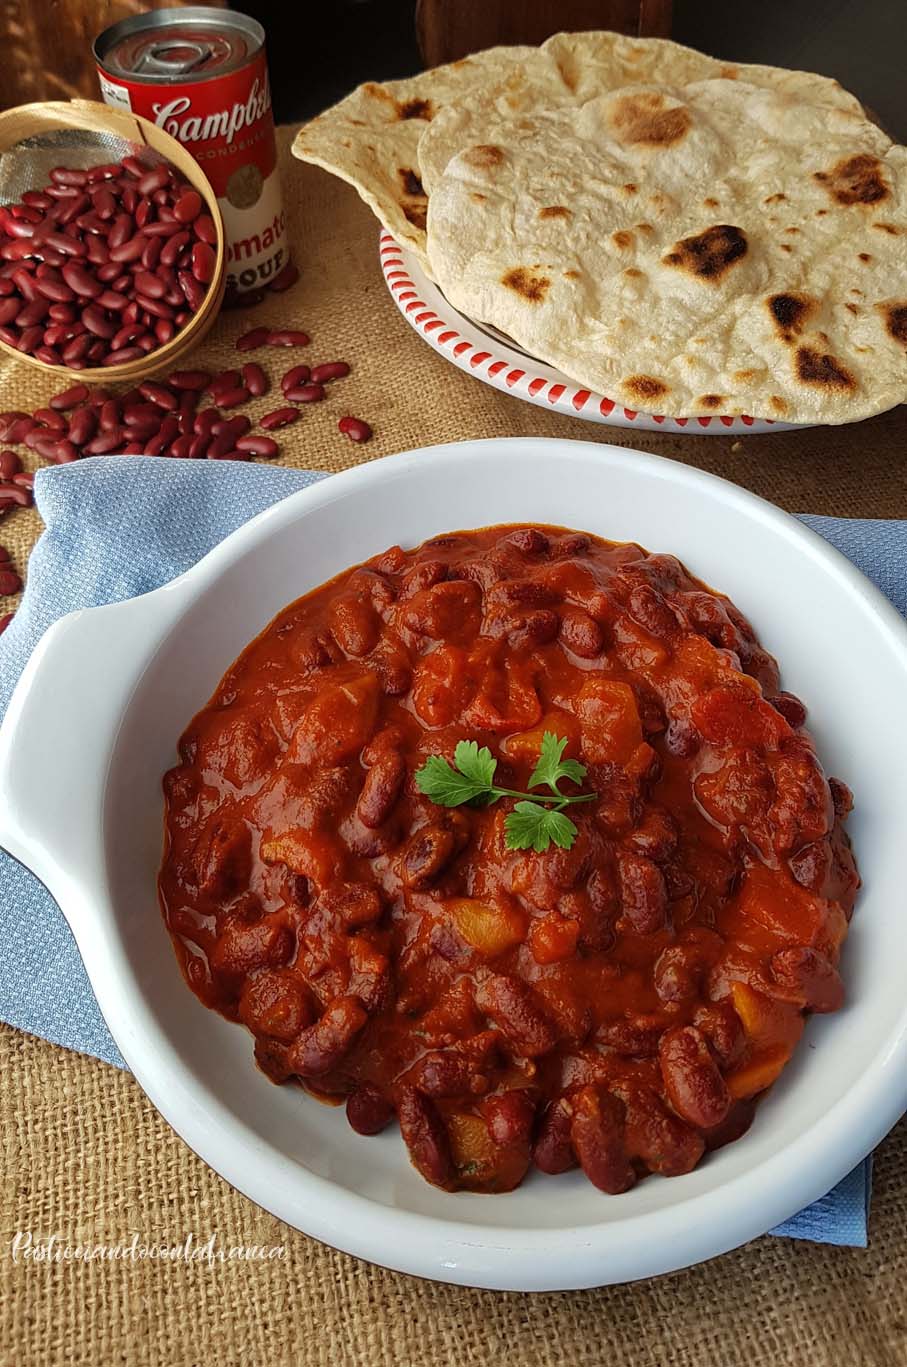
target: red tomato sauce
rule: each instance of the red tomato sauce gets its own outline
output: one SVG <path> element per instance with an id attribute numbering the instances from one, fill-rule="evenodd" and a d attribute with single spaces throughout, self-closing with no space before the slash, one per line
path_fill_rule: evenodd
<path id="1" fill-rule="evenodd" d="M 320 1098 L 345 1103 L 354 1129 L 373 1134 L 396 1118 L 413 1163 L 428 1181 L 451 1190 L 504 1191 L 517 1185 L 532 1166 L 551 1174 L 579 1165 L 600 1190 L 620 1193 L 649 1172 L 676 1176 L 749 1127 L 756 1101 L 791 1058 L 809 1011 L 834 1011 L 844 998 L 837 964 L 859 882 L 843 823 L 852 801 L 845 785 L 824 775 L 798 699 L 780 690 L 778 668 L 730 600 L 697 582 L 675 558 L 561 529 L 523 526 L 453 533 L 406 552 L 397 546 L 290 604 L 244 652 L 179 741 L 180 763 L 166 775 L 166 849 L 159 881 L 163 912 L 189 986 L 206 1005 L 249 1027 L 260 1067 L 277 1083 L 298 1082 Z M 496 783 L 525 791 L 546 730 L 567 739 L 566 754 L 587 766 L 581 788 L 597 800 L 567 809 L 578 830 L 572 848 L 511 849 L 503 825 L 512 805 L 440 807 L 419 791 L 414 776 L 432 754 L 452 760 L 457 741 L 474 738 L 497 758 Z"/>

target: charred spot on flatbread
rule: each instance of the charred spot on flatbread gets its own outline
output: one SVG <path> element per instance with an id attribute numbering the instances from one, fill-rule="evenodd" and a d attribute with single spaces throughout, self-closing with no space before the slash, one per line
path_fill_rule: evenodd
<path id="1" fill-rule="evenodd" d="M 795 354 L 797 377 L 805 384 L 831 390 L 850 391 L 856 387 L 854 378 L 838 359 L 830 353 L 818 351 L 809 346 L 799 346 Z"/>
<path id="2" fill-rule="evenodd" d="M 540 208 L 537 216 L 541 219 L 547 219 L 568 218 L 572 216 L 572 212 L 567 206 L 561 205 L 551 205 Z"/>
<path id="3" fill-rule="evenodd" d="M 870 254 L 863 252 L 858 253 L 858 260 L 865 264 L 871 262 L 873 258 Z"/>
<path id="4" fill-rule="evenodd" d="M 632 232 L 625 230 L 619 230 L 611 234 L 612 240 L 618 249 L 623 250 L 629 249 L 633 245 L 634 239 Z"/>
<path id="5" fill-rule="evenodd" d="M 714 394 L 707 394 L 699 397 L 697 401 L 698 405 L 710 409 L 716 409 L 720 407 L 723 402 L 723 396 Z"/>
<path id="6" fill-rule="evenodd" d="M 413 98 L 406 101 L 397 103 L 398 117 L 402 120 L 418 119 L 428 121 L 432 119 L 434 111 L 431 101 L 426 98 Z"/>
<path id="7" fill-rule="evenodd" d="M 368 82 L 363 85 L 362 89 L 364 94 L 380 102 L 391 105 L 396 109 L 398 108 L 396 102 L 391 94 L 381 84 L 374 82 Z"/>
<path id="8" fill-rule="evenodd" d="M 749 250 L 746 235 L 737 226 L 724 224 L 714 226 L 697 235 L 680 240 L 662 260 L 665 264 L 685 270 L 698 278 L 713 281 L 719 281 Z"/>
<path id="9" fill-rule="evenodd" d="M 788 405 L 782 397 L 777 395 L 771 395 L 769 398 L 769 404 L 772 410 L 780 416 L 784 416 L 788 413 L 789 409 Z"/>
<path id="10" fill-rule="evenodd" d="M 533 304 L 542 302 L 551 283 L 549 278 L 536 273 L 530 268 L 519 266 L 508 271 L 501 278 L 501 283 Z"/>
<path id="11" fill-rule="evenodd" d="M 687 135 L 692 121 L 688 110 L 682 105 L 666 106 L 665 96 L 655 91 L 620 95 L 609 113 L 609 121 L 619 141 L 625 144 L 658 147 L 666 147 L 678 143 Z"/>
<path id="12" fill-rule="evenodd" d="M 815 172 L 814 177 L 838 203 L 843 205 L 874 204 L 890 196 L 890 188 L 882 173 L 882 164 L 875 155 L 862 153 L 841 160 L 827 172 Z"/>
<path id="13" fill-rule="evenodd" d="M 504 153 L 500 147 L 487 144 L 480 144 L 470 148 L 462 153 L 462 159 L 468 165 L 477 169 L 491 169 L 502 164 L 504 160 Z"/>
<path id="14" fill-rule="evenodd" d="M 766 303 L 777 333 L 784 342 L 791 342 L 803 331 L 804 324 L 815 308 L 815 302 L 806 294 L 782 292 L 769 296 Z"/>
<path id="15" fill-rule="evenodd" d="M 886 233 L 891 236 L 896 236 L 900 235 L 901 230 L 894 224 L 886 222 L 874 222 L 871 226 L 875 229 Z"/>
<path id="16" fill-rule="evenodd" d="M 416 172 L 409 168 L 398 168 L 398 175 L 405 194 L 412 197 L 424 197 L 425 193 L 421 180 Z"/>
<path id="17" fill-rule="evenodd" d="M 662 381 L 655 377 L 648 375 L 635 375 L 629 377 L 622 382 L 622 388 L 636 399 L 644 401 L 657 399 L 665 395 L 669 392 L 668 386 Z"/>
<path id="18" fill-rule="evenodd" d="M 883 316 L 887 332 L 897 342 L 907 347 L 907 301 L 879 304 L 879 309 Z"/>
<path id="19" fill-rule="evenodd" d="M 776 192 L 766 198 L 763 203 L 767 205 L 785 202 L 787 199 L 787 195 L 782 192 Z"/>
<path id="20" fill-rule="evenodd" d="M 425 231 L 427 222 L 427 203 L 402 204 L 402 211 L 408 222 L 421 231 Z"/>

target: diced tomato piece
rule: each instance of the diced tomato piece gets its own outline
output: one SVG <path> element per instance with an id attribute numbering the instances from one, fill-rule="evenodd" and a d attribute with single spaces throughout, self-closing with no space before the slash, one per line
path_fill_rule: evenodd
<path id="1" fill-rule="evenodd" d="M 726 935 L 741 933 L 753 943 L 776 948 L 792 943 L 814 945 L 825 936 L 831 904 L 802 887 L 792 879 L 755 862 L 748 868 L 738 894 L 722 914 L 720 928 Z"/>
<path id="2" fill-rule="evenodd" d="M 451 724 L 458 719 L 465 705 L 468 687 L 466 653 L 457 646 L 442 645 L 420 660 L 413 674 L 412 691 L 413 705 L 420 720 L 427 726 L 439 727 Z"/>
<path id="3" fill-rule="evenodd" d="M 338 877 L 342 866 L 342 860 L 336 842 L 322 832 L 318 833 L 301 829 L 293 829 L 261 841 L 261 859 L 267 863 L 282 863 L 294 873 L 303 875 L 311 880 L 319 888 L 326 886 L 332 879 Z"/>
<path id="4" fill-rule="evenodd" d="M 575 951 L 579 936 L 580 924 L 577 919 L 566 919 L 559 915 L 550 915 L 533 921 L 530 931 L 529 940 L 532 953 L 537 963 L 545 965 L 569 958 Z"/>
<path id="5" fill-rule="evenodd" d="M 339 763 L 357 755 L 371 737 L 376 723 L 379 699 L 379 685 L 376 675 L 370 672 L 348 680 L 331 684 L 318 694 L 307 707 L 291 739 L 286 758 L 291 763 L 311 764 L 316 761 L 326 766 Z"/>
<path id="6" fill-rule="evenodd" d="M 643 740 L 642 726 L 635 696 L 629 685 L 600 677 L 591 677 L 584 682 L 577 696 L 576 713 L 580 721 L 583 757 L 591 763 L 613 762 L 625 765 Z"/>
<path id="7" fill-rule="evenodd" d="M 718 745 L 762 746 L 774 748 L 793 733 L 789 725 L 777 710 L 768 703 L 740 675 L 740 681 L 735 680 L 710 690 L 694 702 L 691 711 L 692 720 L 705 740 Z"/>
<path id="8" fill-rule="evenodd" d="M 472 726 L 484 730 L 507 733 L 535 727 L 542 715 L 542 707 L 530 670 L 522 668 L 518 663 L 508 661 L 504 669 L 490 670 L 485 676 L 479 690 L 465 711 L 465 720 Z"/>

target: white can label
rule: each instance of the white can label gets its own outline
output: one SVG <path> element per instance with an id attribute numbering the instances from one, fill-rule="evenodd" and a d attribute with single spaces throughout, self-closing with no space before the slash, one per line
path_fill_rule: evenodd
<path id="1" fill-rule="evenodd" d="M 218 200 L 223 215 L 226 241 L 226 265 L 227 287 L 242 292 L 265 286 L 289 261 L 289 253 L 286 238 L 286 219 L 282 204 L 279 174 L 276 168 L 263 182 L 258 178 L 258 186 L 249 185 L 250 190 L 261 189 L 253 203 L 242 203 L 242 180 L 238 179 L 239 193 Z M 244 168 L 239 176 L 249 176 L 256 168 Z M 232 177 L 228 185 L 229 191 L 234 181 Z"/>
<path id="2" fill-rule="evenodd" d="M 100 83 L 103 100 L 109 105 L 122 108 L 131 111 L 132 107 L 129 89 L 124 86 L 110 81 L 103 73 L 99 72 Z"/>

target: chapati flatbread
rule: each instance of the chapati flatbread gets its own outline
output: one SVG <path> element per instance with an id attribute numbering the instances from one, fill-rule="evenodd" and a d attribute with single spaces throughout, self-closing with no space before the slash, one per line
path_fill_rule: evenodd
<path id="1" fill-rule="evenodd" d="M 497 328 L 580 383 L 635 408 L 673 415 L 740 414 L 803 422 L 844 422 L 879 412 L 907 397 L 907 149 L 893 145 L 883 132 L 854 109 L 809 103 L 798 94 L 720 78 L 669 89 L 651 85 L 630 86 L 573 107 L 522 115 L 502 137 L 467 148 L 452 159 L 428 202 L 429 259 L 435 279 L 456 308 Z"/>

